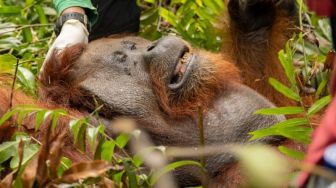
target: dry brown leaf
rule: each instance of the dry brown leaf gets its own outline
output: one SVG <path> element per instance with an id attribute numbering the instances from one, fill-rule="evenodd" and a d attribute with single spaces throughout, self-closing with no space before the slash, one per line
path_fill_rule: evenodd
<path id="1" fill-rule="evenodd" d="M 35 181 L 36 174 L 37 170 L 38 160 L 38 155 L 35 155 L 29 162 L 25 168 L 21 176 L 23 187 L 24 188 L 28 188 L 32 187 Z"/>
<path id="2" fill-rule="evenodd" d="M 43 138 L 42 146 L 41 146 L 39 154 L 38 161 L 37 172 L 36 177 L 38 184 L 39 187 L 44 187 L 44 186 L 49 180 L 47 172 L 47 166 L 46 162 L 48 157 L 50 148 L 49 147 L 50 144 L 49 141 L 51 133 L 51 126 L 49 125 L 47 130 Z"/>
<path id="3" fill-rule="evenodd" d="M 50 162 L 50 175 L 52 179 L 58 178 L 57 177 L 57 167 L 59 166 L 62 156 L 62 147 L 63 147 L 65 142 L 64 140 L 66 133 L 66 129 L 63 129 L 61 133 L 57 136 L 57 139 L 53 142 L 52 147 L 50 150 L 50 153 L 48 158 Z"/>
<path id="4" fill-rule="evenodd" d="M 335 55 L 335 51 L 332 50 L 328 52 L 326 56 L 326 59 L 324 63 L 325 70 L 331 70 L 331 71 L 333 70 L 335 61 L 334 62 Z"/>
<path id="5" fill-rule="evenodd" d="M 81 179 L 85 179 L 89 177 L 95 177 L 99 176 L 104 173 L 108 170 L 112 168 L 112 167 L 108 162 L 104 161 L 91 161 L 87 162 L 82 162 L 74 165 L 64 172 L 62 177 L 60 181 L 69 183 L 77 181 Z"/>

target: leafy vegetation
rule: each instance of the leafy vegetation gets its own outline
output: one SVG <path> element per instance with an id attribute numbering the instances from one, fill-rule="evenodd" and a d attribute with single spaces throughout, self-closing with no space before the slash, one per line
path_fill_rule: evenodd
<path id="1" fill-rule="evenodd" d="M 96 116 L 95 112 L 86 117 L 77 117 L 63 109 L 48 109 L 32 106 L 17 106 L 6 113 L 0 120 L 0 127 L 5 125 L 8 119 L 17 129 L 12 138 L 0 144 L 0 174 L 2 186 L 31 187 L 35 184 L 40 186 L 66 184 L 79 187 L 92 185 L 128 187 L 147 187 L 159 183 L 160 177 L 172 170 L 187 165 L 193 165 L 203 169 L 202 164 L 197 161 L 182 161 L 166 164 L 164 160 L 157 168 L 146 162 L 146 158 L 158 157 L 163 159 L 169 154 L 169 148 L 148 146 L 141 146 L 141 151 L 132 156 L 125 151 L 125 146 L 131 142 L 141 143 L 141 137 L 142 133 L 137 130 L 125 130 L 116 138 L 109 137 L 105 132 L 105 125 L 101 122 L 93 126 L 88 119 Z M 331 100 L 327 90 L 331 63 L 330 58 L 331 40 L 329 22 L 308 12 L 302 0 L 298 0 L 300 15 L 299 33 L 293 36 L 287 44 L 285 49 L 279 52 L 279 58 L 291 85 L 287 86 L 273 78 L 269 79 L 270 84 L 283 95 L 297 102 L 297 106 L 282 107 L 269 109 L 261 109 L 255 113 L 269 115 L 276 114 L 295 115 L 300 114 L 300 118 L 292 118 L 268 128 L 251 133 L 251 139 L 257 139 L 272 135 L 280 135 L 304 144 L 310 144 L 310 135 L 314 126 L 312 118 L 324 108 Z M 57 17 L 50 0 L 26 1 L 0 0 L 0 73 L 13 75 L 18 61 L 17 81 L 15 87 L 19 89 L 36 98 L 37 76 L 48 48 L 55 38 L 53 31 L 53 24 Z M 218 15 L 226 8 L 222 0 L 174 0 L 170 1 L 156 0 L 137 0 L 143 10 L 141 18 L 141 36 L 153 40 L 157 39 L 164 35 L 173 34 L 179 35 L 197 47 L 213 51 L 220 51 L 221 41 L 221 35 L 216 27 Z M 282 175 L 272 175 L 286 173 L 287 162 L 281 160 L 268 148 L 260 147 L 251 147 L 229 146 L 225 148 L 218 148 L 218 152 L 229 151 L 240 159 L 244 168 L 254 181 L 250 182 L 255 186 L 266 185 L 273 187 L 282 183 L 279 178 Z M 64 143 L 64 133 L 55 131 L 56 122 L 62 119 L 68 119 L 70 129 L 77 149 L 85 156 L 94 158 L 95 160 L 72 164 L 70 160 L 60 154 Z M 49 122 L 50 126 L 47 132 L 55 137 L 54 139 L 44 138 L 40 141 L 31 135 L 23 132 L 23 123 L 27 117 L 33 117 L 35 122 L 35 131 L 39 130 Z M 304 153 L 280 146 L 279 150 L 285 154 L 296 159 L 303 159 Z M 143 168 L 144 163 L 153 169 L 148 171 Z M 131 127 L 132 122 L 126 121 L 123 125 L 127 124 Z M 0 80 L 1 85 L 9 82 Z M 285 176 L 281 181 L 288 181 Z"/>

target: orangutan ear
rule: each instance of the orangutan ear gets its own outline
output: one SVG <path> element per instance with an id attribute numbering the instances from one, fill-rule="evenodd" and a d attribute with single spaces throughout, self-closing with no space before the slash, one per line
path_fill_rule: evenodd
<path id="1" fill-rule="evenodd" d="M 75 85 L 76 79 L 75 81 L 73 74 L 72 76 L 73 71 L 73 67 L 75 63 L 81 55 L 85 48 L 85 44 L 78 44 L 71 46 L 67 47 L 60 52 L 55 49 L 52 54 L 45 62 L 39 76 L 39 97 L 44 100 L 53 101 L 57 103 L 67 105 L 69 97 L 69 93 L 72 91 L 76 84 Z"/>

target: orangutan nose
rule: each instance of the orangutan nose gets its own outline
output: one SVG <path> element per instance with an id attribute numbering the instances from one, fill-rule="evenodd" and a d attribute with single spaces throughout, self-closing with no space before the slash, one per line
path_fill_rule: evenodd
<path id="1" fill-rule="evenodd" d="M 175 61 L 183 56 L 185 52 L 189 52 L 191 50 L 190 49 L 186 42 L 179 38 L 174 36 L 166 36 L 168 37 L 164 37 L 159 40 L 154 42 L 150 45 L 148 46 L 145 55 L 145 59 L 149 60 L 156 57 L 165 57 L 165 59 L 174 59 L 174 61 Z"/>

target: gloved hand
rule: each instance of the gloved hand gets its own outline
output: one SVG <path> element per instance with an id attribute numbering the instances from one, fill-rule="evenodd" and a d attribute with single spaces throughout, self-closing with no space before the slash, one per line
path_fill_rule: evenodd
<path id="1" fill-rule="evenodd" d="M 59 35 L 51 46 L 48 51 L 44 62 L 41 68 L 41 71 L 43 71 L 45 62 L 49 59 L 55 49 L 58 50 L 58 54 L 59 52 L 60 54 L 65 47 L 80 43 L 84 43 L 84 44 L 88 43 L 88 37 L 89 33 L 85 26 L 79 21 L 74 19 L 70 19 L 63 24 L 61 31 Z"/>

